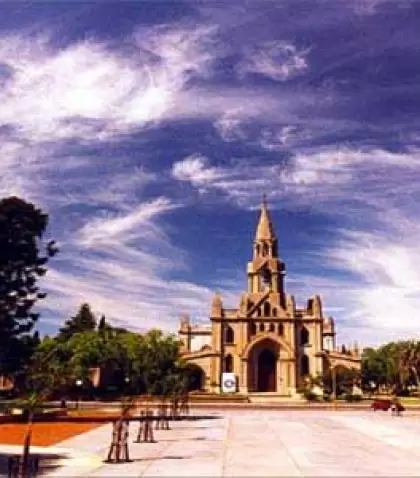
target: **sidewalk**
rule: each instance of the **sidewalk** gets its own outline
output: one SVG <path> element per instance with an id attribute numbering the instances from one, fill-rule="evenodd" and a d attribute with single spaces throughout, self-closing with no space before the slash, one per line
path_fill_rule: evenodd
<path id="1" fill-rule="evenodd" d="M 166 477 L 209 476 L 215 477 L 286 476 L 384 476 L 420 476 L 420 417 L 416 415 L 397 417 L 385 412 L 359 411 L 340 412 L 310 411 L 233 410 L 210 414 L 217 418 L 192 421 L 171 421 L 171 430 L 154 430 L 156 443 L 133 443 L 137 433 L 138 423 L 130 424 L 129 449 L 132 462 L 119 464 L 104 463 L 111 439 L 111 425 L 106 425 L 42 450 L 46 453 L 60 455 L 59 463 L 62 467 L 45 470 L 43 477 L 70 477 L 82 476 L 105 477 L 117 476 L 132 477 Z M 7 447 L 1 447 L 0 451 L 7 451 Z"/>

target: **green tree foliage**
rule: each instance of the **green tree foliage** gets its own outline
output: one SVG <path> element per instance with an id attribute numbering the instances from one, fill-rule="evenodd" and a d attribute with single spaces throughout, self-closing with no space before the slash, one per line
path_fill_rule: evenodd
<path id="1" fill-rule="evenodd" d="M 164 334 L 160 331 L 153 330 L 143 335 L 122 330 L 106 325 L 105 329 L 87 330 L 73 333 L 65 342 L 60 334 L 55 338 L 44 338 L 38 347 L 34 356 L 34 363 L 48 363 L 48 367 L 41 370 L 51 370 L 51 376 L 61 376 L 66 377 L 63 383 L 54 382 L 55 390 L 64 393 L 66 389 L 70 394 L 73 388 L 77 379 L 83 380 L 84 388 L 97 395 L 105 394 L 108 389 L 113 389 L 116 394 L 122 395 L 129 392 L 133 394 L 145 393 L 152 394 L 161 394 L 166 390 L 173 388 L 172 384 L 181 372 L 182 368 L 179 359 L 179 342 L 174 336 Z M 40 387 L 48 385 L 48 374 L 44 375 L 32 369 L 32 381 Z M 91 382 L 92 370 L 99 367 L 101 371 L 101 383 L 98 389 L 94 390 Z"/>
<path id="2" fill-rule="evenodd" d="M 80 306 L 79 310 L 76 315 L 65 321 L 64 325 L 60 328 L 58 336 L 59 340 L 65 341 L 69 339 L 75 334 L 80 332 L 91 331 L 96 329 L 97 322 L 95 317 L 90 308 L 90 304 L 85 303 Z"/>
<path id="3" fill-rule="evenodd" d="M 33 392 L 45 399 L 55 395 L 65 393 L 70 385 L 74 383 L 75 377 L 72 365 L 69 361 L 70 356 L 66 349 L 65 345 L 49 337 L 45 337 L 36 348 L 29 362 L 24 370 L 24 380 L 19 387 L 21 394 L 25 395 L 29 395 Z"/>
<path id="4" fill-rule="evenodd" d="M 329 369 L 324 378 L 324 382 L 325 390 L 329 393 L 333 393 L 334 384 L 334 380 L 333 376 L 335 375 L 335 392 L 337 397 L 344 395 L 348 395 L 352 394 L 353 385 L 360 382 L 360 372 L 357 370 L 351 369 L 341 366 L 339 366 L 334 368 L 336 370 Z"/>
<path id="5" fill-rule="evenodd" d="M 368 348 L 363 351 L 362 360 L 362 379 L 364 387 L 367 389 L 371 388 L 371 384 L 375 384 L 375 388 L 383 388 L 396 393 L 407 393 L 407 390 L 410 385 L 416 385 L 419 393 L 420 391 L 420 342 L 416 341 L 399 341 L 397 342 L 391 342 L 376 349 Z"/>
<path id="6" fill-rule="evenodd" d="M 106 330 L 107 327 L 109 327 L 107 323 L 106 324 L 106 319 L 104 315 L 102 315 L 100 320 L 98 324 L 98 330 L 101 331 Z"/>
<path id="7" fill-rule="evenodd" d="M 11 197 L 0 200 L 0 374 L 13 375 L 22 368 L 23 364 L 28 360 L 36 341 L 31 334 L 34 325 L 38 318 L 38 314 L 32 311 L 38 300 L 45 298 L 46 294 L 41 292 L 37 286 L 37 280 L 47 272 L 46 265 L 49 259 L 56 254 L 58 250 L 54 241 L 43 243 L 42 239 L 48 223 L 48 215 L 43 212 L 32 204 L 16 197 Z"/>

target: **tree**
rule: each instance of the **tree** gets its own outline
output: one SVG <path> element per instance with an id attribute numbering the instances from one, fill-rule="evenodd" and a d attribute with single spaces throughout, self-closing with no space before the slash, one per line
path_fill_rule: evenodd
<path id="1" fill-rule="evenodd" d="M 18 401 L 18 405 L 27 416 L 27 426 L 24 438 L 24 443 L 18 473 L 19 478 L 28 478 L 32 475 L 29 465 L 31 441 L 34 418 L 36 413 L 42 410 L 45 401 L 53 396 L 55 392 L 64 389 L 72 379 L 72 371 L 67 361 L 63 360 L 60 344 L 57 344 L 55 340 L 47 338 L 40 343 L 37 348 L 25 370 L 25 379 L 21 393 L 23 393 L 24 399 Z"/>
<path id="2" fill-rule="evenodd" d="M 63 326 L 59 330 L 58 339 L 64 341 L 68 340 L 73 335 L 80 332 L 90 331 L 94 331 L 96 328 L 96 319 L 90 308 L 90 304 L 85 303 L 80 306 L 79 310 L 76 315 L 66 320 Z"/>
<path id="3" fill-rule="evenodd" d="M 408 393 L 408 386 L 415 384 L 420 393 L 420 342 L 412 341 L 405 341 L 391 342 L 382 346 L 377 349 L 369 348 L 365 349 L 362 356 L 362 377 L 364 388 L 372 388 L 368 385 L 374 383 L 378 386 L 386 387 L 387 390 L 397 394 Z"/>
<path id="4" fill-rule="evenodd" d="M 402 342 L 397 358 L 398 366 L 400 373 L 400 381 L 401 387 L 406 388 L 412 383 L 414 382 L 416 386 L 418 395 L 420 396 L 420 342 L 412 341 L 408 341 L 406 342 Z"/>
<path id="5" fill-rule="evenodd" d="M 41 292 L 37 286 L 37 280 L 47 272 L 46 265 L 49 259 L 59 251 L 53 240 L 43 244 L 42 239 L 48 224 L 48 215 L 43 212 L 32 204 L 16 197 L 10 197 L 0 200 L 0 375 L 12 376 L 20 370 L 31 354 L 34 344 L 31 332 L 39 316 L 33 309 L 38 300 L 45 298 L 46 294 Z"/>
<path id="6" fill-rule="evenodd" d="M 106 330 L 107 326 L 108 328 L 108 323 L 107 325 L 105 317 L 106 316 L 102 315 L 100 320 L 98 324 L 98 331 L 101 331 Z"/>

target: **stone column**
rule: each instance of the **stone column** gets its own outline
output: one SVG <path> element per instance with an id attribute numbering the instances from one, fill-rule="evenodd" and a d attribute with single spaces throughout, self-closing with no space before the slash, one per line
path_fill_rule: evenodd
<path id="1" fill-rule="evenodd" d="M 221 384 L 219 383 L 220 381 L 220 367 L 221 363 L 220 355 L 216 355 L 212 357 L 211 366 L 211 391 L 214 393 L 219 393 Z"/>
<path id="2" fill-rule="evenodd" d="M 296 394 L 296 362 L 293 360 L 289 360 L 288 366 L 289 380 L 288 386 L 289 392 L 292 396 Z"/>
<path id="3" fill-rule="evenodd" d="M 248 392 L 248 361 L 246 360 L 241 360 L 241 371 L 239 379 L 239 392 L 243 394 L 247 394 Z"/>
<path id="4" fill-rule="evenodd" d="M 284 384 L 285 377 L 284 376 L 283 364 L 279 356 L 276 362 L 276 393 L 283 393 L 282 391 Z"/>

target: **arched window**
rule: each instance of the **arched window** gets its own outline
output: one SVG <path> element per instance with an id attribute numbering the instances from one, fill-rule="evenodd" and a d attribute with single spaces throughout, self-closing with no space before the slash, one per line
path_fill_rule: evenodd
<path id="1" fill-rule="evenodd" d="M 234 332 L 232 328 L 233 327 L 227 326 L 226 330 L 225 331 L 225 343 L 230 344 L 234 343 Z"/>
<path id="2" fill-rule="evenodd" d="M 257 307 L 256 312 L 257 317 L 261 317 L 261 308 L 259 307 Z"/>
<path id="3" fill-rule="evenodd" d="M 264 323 L 260 323 L 259 328 L 260 332 L 264 332 L 265 326 L 264 328 Z"/>
<path id="4" fill-rule="evenodd" d="M 281 337 L 284 333 L 284 327 L 282 323 L 278 324 L 278 335 L 281 335 Z"/>
<path id="5" fill-rule="evenodd" d="M 270 323 L 269 327 L 269 331 L 271 332 L 275 332 L 275 325 L 274 323 Z"/>
<path id="6" fill-rule="evenodd" d="M 272 310 L 272 316 L 277 317 L 277 308 L 273 307 Z"/>
<path id="7" fill-rule="evenodd" d="M 259 256 L 260 254 L 260 246 L 258 243 L 256 246 L 256 255 Z"/>
<path id="8" fill-rule="evenodd" d="M 309 375 L 310 371 L 309 363 L 309 359 L 307 355 L 303 355 L 301 359 L 301 376 L 304 376 Z"/>
<path id="9" fill-rule="evenodd" d="M 264 305 L 264 316 L 270 316 L 270 304 L 266 302 Z"/>
<path id="10" fill-rule="evenodd" d="M 309 343 L 309 333 L 306 327 L 304 326 L 303 326 L 300 333 L 300 345 L 305 345 Z"/>
<path id="11" fill-rule="evenodd" d="M 233 358 L 230 354 L 226 356 L 224 360 L 224 371 L 227 372 L 233 372 Z"/>
<path id="12" fill-rule="evenodd" d="M 263 258 L 264 257 L 268 255 L 268 246 L 265 242 L 263 245 L 262 254 Z"/>
<path id="13" fill-rule="evenodd" d="M 251 322 L 250 327 L 250 335 L 255 335 L 257 331 L 256 324 L 253 322 Z"/>

